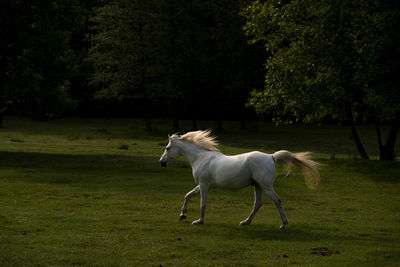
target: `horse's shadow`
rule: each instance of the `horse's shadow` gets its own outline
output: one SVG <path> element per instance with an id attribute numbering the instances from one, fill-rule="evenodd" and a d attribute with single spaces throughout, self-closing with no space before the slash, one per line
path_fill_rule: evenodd
<path id="1" fill-rule="evenodd" d="M 210 235 L 216 235 L 224 239 L 247 240 L 272 241 L 317 241 L 328 240 L 333 241 L 354 240 L 358 238 L 353 235 L 345 235 L 336 231 L 323 230 L 319 227 L 314 228 L 311 226 L 304 227 L 302 226 L 290 225 L 284 230 L 279 230 L 279 225 L 270 225 L 254 224 L 246 226 L 240 226 L 232 225 L 232 223 L 212 222 L 208 222 L 207 224 L 198 226 L 187 226 L 190 227 L 198 227 L 198 231 L 206 234 L 208 231 Z"/>
<path id="2" fill-rule="evenodd" d="M 334 234 L 327 233 L 315 232 L 310 229 L 306 229 L 290 228 L 290 226 L 284 230 L 279 230 L 278 226 L 274 227 L 270 226 L 254 225 L 253 226 L 240 228 L 236 231 L 232 231 L 232 235 L 238 238 L 249 239 L 264 241 L 280 240 L 281 241 L 313 241 L 324 240 L 329 239 L 330 240 L 334 239 L 343 240 L 344 236 L 338 236 Z"/>

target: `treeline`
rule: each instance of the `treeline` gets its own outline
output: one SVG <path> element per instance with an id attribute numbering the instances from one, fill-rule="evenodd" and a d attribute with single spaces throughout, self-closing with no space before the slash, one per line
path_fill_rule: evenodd
<path id="1" fill-rule="evenodd" d="M 135 112 L 139 112 L 147 118 L 147 128 L 151 129 L 150 118 L 155 115 L 173 116 L 174 120 L 174 128 L 179 128 L 178 121 L 181 118 L 193 119 L 193 128 L 196 128 L 196 118 L 216 118 L 218 127 L 221 127 L 221 119 L 229 117 L 244 120 L 246 115 L 245 105 L 251 89 L 263 84 L 263 46 L 249 48 L 242 28 L 246 22 L 239 13 L 250 1 L 213 1 L 191 0 L 180 1 L 164 0 L 154 0 L 140 1 L 118 0 L 96 8 L 90 22 L 92 33 L 89 38 L 91 42 L 88 59 L 93 65 L 94 71 L 90 83 L 99 89 L 94 95 L 99 100 L 116 99 L 130 107 L 137 107 Z"/>
<path id="2" fill-rule="evenodd" d="M 196 119 L 215 119 L 219 128 L 223 118 L 245 120 L 248 112 L 245 106 L 251 89 L 263 87 L 265 54 L 262 44 L 249 45 L 242 29 L 246 21 L 239 12 L 252 1 L 151 0 L 141 1 L 126 0 L 102 1 L 75 0 L 69 1 L 56 0 L 48 1 L 13 1 L 7 0 L 2 2 L 2 39 L 7 41 L 1 43 L 1 113 L 25 114 L 45 118 L 51 118 L 66 114 L 147 117 L 147 129 L 151 130 L 151 117 L 170 117 L 174 119 L 174 128 L 179 128 L 179 119 L 191 119 L 196 129 Z"/>
<path id="3" fill-rule="evenodd" d="M 54 118 L 65 114 L 88 115 L 145 117 L 147 130 L 152 130 L 151 117 L 172 118 L 172 127 L 178 129 L 180 119 L 191 119 L 196 130 L 198 119 L 216 120 L 216 128 L 222 128 L 222 119 L 232 119 L 244 121 L 252 110 L 278 123 L 291 123 L 334 122 L 348 124 L 361 158 L 369 158 L 355 127 L 360 123 L 375 123 L 381 159 L 395 159 L 395 144 L 400 127 L 400 90 L 399 86 L 400 38 L 400 2 L 392 0 L 276 0 L 262 1 L 240 0 L 233 1 L 223 0 L 40 0 L 21 1 L 2 0 L 0 12 L 0 126 L 4 114 L 21 114 L 44 118 Z M 381 125 L 391 125 L 386 137 L 381 132 Z"/>

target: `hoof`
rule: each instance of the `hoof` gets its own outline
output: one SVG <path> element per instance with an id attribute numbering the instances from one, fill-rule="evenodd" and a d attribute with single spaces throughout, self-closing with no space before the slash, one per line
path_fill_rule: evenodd
<path id="1" fill-rule="evenodd" d="M 185 215 L 181 215 L 180 218 L 181 221 L 186 219 L 188 217 Z"/>
<path id="2" fill-rule="evenodd" d="M 200 220 L 196 220 L 192 222 L 192 225 L 196 225 L 203 224 L 205 223 L 199 219 Z"/>
<path id="3" fill-rule="evenodd" d="M 278 228 L 281 230 L 285 230 L 285 229 L 287 225 L 288 224 L 283 224 Z"/>
<path id="4" fill-rule="evenodd" d="M 242 226 L 245 225 L 249 225 L 250 223 L 250 221 L 246 220 L 243 221 L 238 224 Z"/>
<path id="5" fill-rule="evenodd" d="M 286 218 L 285 217 L 282 221 L 282 223 L 280 227 L 279 228 L 280 230 L 284 230 L 289 223 L 288 219 Z"/>

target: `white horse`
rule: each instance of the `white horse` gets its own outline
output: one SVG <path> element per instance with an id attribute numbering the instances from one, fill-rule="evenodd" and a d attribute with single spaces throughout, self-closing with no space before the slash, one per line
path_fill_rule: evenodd
<path id="1" fill-rule="evenodd" d="M 318 186 L 319 182 L 319 174 L 317 170 L 318 163 L 307 158 L 309 153 L 300 153 L 294 154 L 284 150 L 269 154 L 256 151 L 232 156 L 227 156 L 223 154 L 216 148 L 217 142 L 211 134 L 211 130 L 206 131 L 197 131 L 189 132 L 181 136 L 176 134 L 169 136 L 169 142 L 164 152 L 159 161 L 162 167 L 166 167 L 169 160 L 176 158 L 181 155 L 185 157 L 191 165 L 194 178 L 197 186 L 186 194 L 180 216 L 180 220 L 186 219 L 188 201 L 194 195 L 200 193 L 201 197 L 201 209 L 200 218 L 192 222 L 192 224 L 203 224 L 205 215 L 206 204 L 208 191 L 213 187 L 233 189 L 237 189 L 252 185 L 254 186 L 254 207 L 250 214 L 240 225 L 247 225 L 251 223 L 262 204 L 262 193 L 263 191 L 272 199 L 279 211 L 282 221 L 280 229 L 284 229 L 289 222 L 286 216 L 279 197 L 275 192 L 273 186 L 276 168 L 276 165 L 288 166 L 294 164 L 301 168 L 306 180 L 307 185 L 315 190 Z"/>

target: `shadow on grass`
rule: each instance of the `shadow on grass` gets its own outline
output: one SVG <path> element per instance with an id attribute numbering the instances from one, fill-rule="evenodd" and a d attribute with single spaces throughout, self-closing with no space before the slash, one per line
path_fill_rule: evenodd
<path id="1" fill-rule="evenodd" d="M 396 238 L 388 236 L 378 236 L 374 235 L 370 236 L 361 236 L 355 233 L 353 234 L 349 233 L 348 235 L 343 232 L 326 229 L 321 229 L 321 227 L 316 227 L 304 225 L 290 226 L 283 231 L 278 229 L 278 225 L 266 225 L 254 224 L 246 226 L 233 226 L 232 224 L 211 222 L 207 224 L 198 226 L 187 225 L 190 227 L 198 227 L 198 232 L 205 235 L 212 235 L 222 239 L 257 241 L 294 241 L 303 242 L 307 241 L 314 242 L 350 242 L 369 242 L 373 243 L 380 242 L 398 243 Z"/>
<path id="2" fill-rule="evenodd" d="M 171 176 L 177 176 L 182 170 L 188 172 L 187 168 L 163 168 L 159 166 L 158 157 L 140 156 L 134 155 L 130 156 L 126 155 L 96 155 L 64 154 L 34 153 L 28 152 L 0 152 L 0 170 L 10 170 L 13 172 L 3 177 L 32 183 L 63 184 L 72 186 L 93 187 L 121 188 L 126 190 L 129 186 L 137 188 L 143 187 L 144 190 L 173 190 L 181 186 L 176 179 L 171 179 Z"/>
<path id="3" fill-rule="evenodd" d="M 213 131 L 223 146 L 230 146 L 243 149 L 276 151 L 283 149 L 293 151 L 311 151 L 316 153 L 358 155 L 357 150 L 351 138 L 348 127 L 331 125 L 305 125 L 297 124 L 276 126 L 272 123 L 256 122 L 250 122 L 254 126 L 247 130 L 239 130 L 239 122 L 225 122 L 225 130 Z M 98 140 L 117 139 L 136 139 L 146 141 L 153 141 L 161 143 L 167 142 L 167 135 L 175 132 L 170 129 L 170 120 L 154 120 L 154 129 L 151 133 L 144 131 L 144 121 L 140 119 L 110 119 L 66 118 L 44 122 L 24 117 L 12 116 L 7 116 L 4 125 L 5 132 L 16 133 L 25 136 L 33 135 L 58 136 L 73 140 L 78 139 L 94 139 Z M 372 156 L 378 155 L 378 147 L 374 127 L 366 126 L 360 128 L 360 133 L 367 151 Z M 182 134 L 191 130 L 191 121 L 181 121 Z M 199 129 L 213 128 L 214 122 L 199 121 Z M 400 145 L 397 143 L 396 150 L 400 150 Z"/>
<path id="4" fill-rule="evenodd" d="M 285 230 L 279 230 L 278 227 L 267 226 L 263 226 L 257 225 L 258 226 L 249 227 L 245 229 L 241 229 L 234 234 L 241 237 L 239 238 L 252 239 L 266 241 L 270 240 L 291 241 L 308 241 L 331 240 L 348 240 L 353 239 L 353 237 L 345 236 L 334 233 L 326 233 L 316 232 L 315 229 L 311 229 L 310 228 L 308 232 L 305 228 L 299 229 L 289 227 Z"/>
<path id="5" fill-rule="evenodd" d="M 347 169 L 346 172 L 351 174 L 353 172 L 361 175 L 375 182 L 396 183 L 400 183 L 400 175 L 399 177 L 400 169 L 400 162 L 396 160 L 392 161 L 368 160 L 361 160 L 351 159 L 347 160 L 339 159 L 337 160 L 331 160 L 326 164 L 329 164 L 331 168 Z"/>
<path id="6" fill-rule="evenodd" d="M 63 154 L 53 153 L 25 152 L 8 152 L 0 151 L 0 166 L 7 167 L 30 168 L 76 169 L 80 168 L 90 170 L 101 168 L 114 168 L 121 165 L 132 165 L 128 168 L 139 168 L 154 167 L 158 167 L 158 158 L 156 157 L 129 155 L 87 154 Z M 122 168 L 120 171 L 124 171 Z"/>

